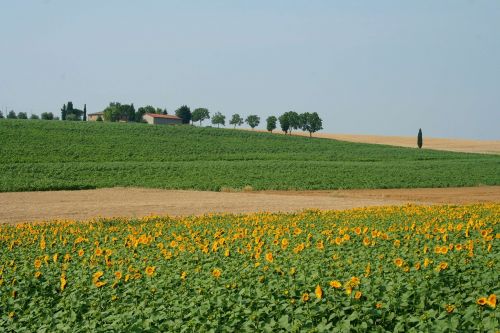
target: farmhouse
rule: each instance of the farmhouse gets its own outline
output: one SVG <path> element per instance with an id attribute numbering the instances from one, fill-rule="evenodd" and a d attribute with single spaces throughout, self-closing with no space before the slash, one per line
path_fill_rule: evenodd
<path id="1" fill-rule="evenodd" d="M 99 117 L 100 116 L 103 121 L 104 119 L 104 113 L 102 112 L 96 112 L 98 113 L 94 113 L 88 114 L 87 119 L 89 121 L 97 121 L 97 120 Z"/>
<path id="2" fill-rule="evenodd" d="M 150 113 L 146 113 L 145 115 L 144 113 L 143 119 L 149 124 L 160 124 L 164 125 L 177 124 L 182 124 L 182 119 L 174 115 L 167 115 Z"/>

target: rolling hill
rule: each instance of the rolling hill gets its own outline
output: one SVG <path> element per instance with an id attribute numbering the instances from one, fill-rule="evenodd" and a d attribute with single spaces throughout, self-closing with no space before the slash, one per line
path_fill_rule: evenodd
<path id="1" fill-rule="evenodd" d="M 500 185 L 500 156 L 449 152 L 347 142 L 317 138 L 293 137 L 246 131 L 185 126 L 150 126 L 145 124 L 16 120 L 0 120 L 0 192 L 99 188 L 122 186 L 181 189 L 220 190 L 250 187 L 256 190 L 380 188 L 442 187 L 461 186 Z"/>

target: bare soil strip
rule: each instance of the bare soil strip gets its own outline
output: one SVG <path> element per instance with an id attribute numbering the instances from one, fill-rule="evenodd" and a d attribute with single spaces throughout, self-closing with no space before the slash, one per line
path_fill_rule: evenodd
<path id="1" fill-rule="evenodd" d="M 389 205 L 400 205 L 408 203 L 429 204 L 458 204 L 488 202 L 500 202 L 500 186 L 486 186 L 482 187 L 463 188 L 395 189 L 318 191 L 275 191 L 230 193 L 222 192 L 184 191 L 132 188 L 119 188 L 73 191 L 28 192 L 0 193 L 0 223 L 15 223 L 29 221 L 42 221 L 60 219 L 82 220 L 97 217 L 138 217 L 150 215 L 171 215 L 175 216 L 196 215 L 208 213 L 240 213 L 265 211 L 272 212 L 291 212 L 310 208 L 325 209 L 346 209 L 358 207 Z"/>

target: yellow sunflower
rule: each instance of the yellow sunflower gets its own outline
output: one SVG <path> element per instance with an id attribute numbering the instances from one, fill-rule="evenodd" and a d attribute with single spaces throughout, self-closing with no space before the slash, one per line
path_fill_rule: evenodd
<path id="1" fill-rule="evenodd" d="M 221 270 L 217 268 L 215 269 L 213 269 L 212 274 L 215 278 L 219 278 L 221 275 Z"/>
<path id="2" fill-rule="evenodd" d="M 323 295 L 323 292 L 319 284 L 318 284 L 315 289 L 315 294 L 318 299 L 321 299 Z"/>
<path id="3" fill-rule="evenodd" d="M 331 287 L 338 289 L 342 287 L 342 286 L 341 282 L 337 280 L 332 280 L 334 281 L 330 281 L 330 283 L 329 283 Z"/>
<path id="4" fill-rule="evenodd" d="M 154 266 L 148 266 L 145 271 L 148 276 L 152 276 L 154 274 L 156 267 Z"/>

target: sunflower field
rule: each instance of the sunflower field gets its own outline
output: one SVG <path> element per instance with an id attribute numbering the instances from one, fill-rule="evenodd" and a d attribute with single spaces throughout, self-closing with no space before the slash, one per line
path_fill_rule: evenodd
<path id="1" fill-rule="evenodd" d="M 147 217 L 140 219 L 97 219 L 85 222 L 61 221 L 0 226 L 0 331 L 30 332 L 145 331 L 216 332 L 251 331 L 364 332 L 471 331 L 498 332 L 499 324 L 497 297 L 500 291 L 499 271 L 500 203 L 462 206 L 415 206 L 366 208 L 343 211 L 307 211 L 291 214 L 262 213 L 238 215 L 210 215 L 187 217 Z"/>

